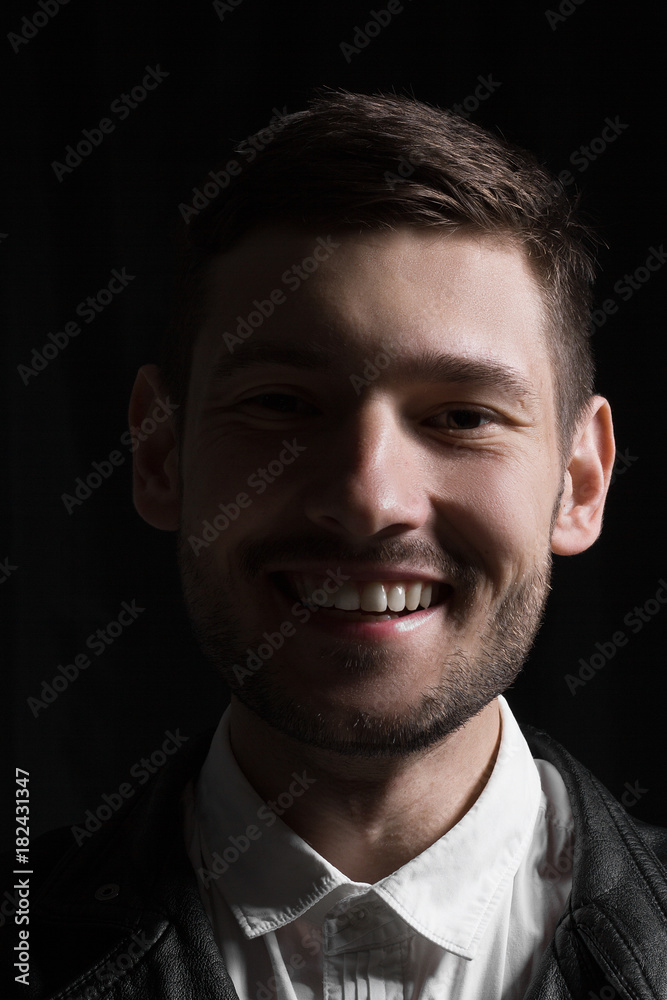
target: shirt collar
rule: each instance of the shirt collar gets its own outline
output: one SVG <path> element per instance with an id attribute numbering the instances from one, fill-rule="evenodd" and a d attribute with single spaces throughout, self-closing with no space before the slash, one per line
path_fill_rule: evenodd
<path id="1" fill-rule="evenodd" d="M 504 697 L 499 697 L 503 730 L 498 755 L 489 780 L 474 805 L 452 829 L 421 854 L 372 887 L 377 896 L 418 933 L 450 952 L 472 960 L 503 892 L 516 873 L 531 840 L 541 798 L 540 777 L 527 744 Z M 368 891 L 370 885 L 351 881 L 319 854 L 269 809 L 245 778 L 232 754 L 229 737 L 229 712 L 227 708 L 216 731 L 195 791 L 195 816 L 204 868 L 212 874 L 208 891 L 222 893 L 247 938 L 257 937 L 293 921 L 334 890 L 331 900 Z M 308 776 L 295 773 L 291 788 L 295 795 Z"/>

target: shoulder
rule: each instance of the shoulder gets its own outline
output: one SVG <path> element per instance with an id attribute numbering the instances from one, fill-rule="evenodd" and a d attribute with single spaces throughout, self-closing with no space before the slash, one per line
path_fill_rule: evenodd
<path id="1" fill-rule="evenodd" d="M 629 815 L 624 807 L 594 775 L 559 743 L 545 732 L 527 725 L 520 725 L 533 756 L 547 761 L 555 767 L 563 780 L 569 796 L 576 825 L 580 837 L 584 834 L 594 838 L 598 848 L 611 847 L 612 842 L 618 847 L 624 845 L 626 849 L 641 853 L 643 843 L 654 861 L 658 861 L 663 868 L 667 868 L 667 829 L 641 821 Z"/>

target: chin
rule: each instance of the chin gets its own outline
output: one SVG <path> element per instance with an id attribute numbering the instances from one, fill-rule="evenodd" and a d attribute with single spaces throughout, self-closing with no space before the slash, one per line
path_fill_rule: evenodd
<path id="1" fill-rule="evenodd" d="M 511 683 L 518 670 L 509 677 L 490 674 L 478 684 L 462 683 L 460 668 L 453 676 L 426 690 L 415 700 L 413 684 L 405 684 L 412 696 L 409 702 L 392 684 L 382 705 L 367 680 L 354 691 L 331 692 L 328 698 L 290 691 L 272 672 L 266 671 L 235 691 L 235 696 L 264 723 L 285 737 L 303 745 L 352 757 L 396 758 L 427 751 L 444 741 L 478 714 Z"/>

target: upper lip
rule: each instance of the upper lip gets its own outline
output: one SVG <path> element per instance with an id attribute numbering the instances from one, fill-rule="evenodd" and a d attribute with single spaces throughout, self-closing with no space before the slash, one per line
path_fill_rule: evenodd
<path id="1" fill-rule="evenodd" d="M 352 580 L 365 581 L 401 581 L 416 580 L 434 583 L 450 584 L 450 581 L 442 577 L 435 576 L 432 572 L 411 566 L 383 565 L 357 567 L 353 564 L 332 561 L 327 563 L 293 563 L 285 565 L 269 567 L 266 571 L 270 574 L 277 573 L 299 573 L 316 577 L 325 577 L 327 573 L 340 574 Z"/>

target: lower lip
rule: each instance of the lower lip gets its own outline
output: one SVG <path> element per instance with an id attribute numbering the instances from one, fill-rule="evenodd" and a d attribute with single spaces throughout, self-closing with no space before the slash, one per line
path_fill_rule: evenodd
<path id="1" fill-rule="evenodd" d="M 417 611 L 405 616 L 376 622 L 348 621 L 341 617 L 328 614 L 328 609 L 324 608 L 309 609 L 310 617 L 306 623 L 297 618 L 297 629 L 302 625 L 312 626 L 339 637 L 362 640 L 383 639 L 408 634 L 417 631 L 438 615 L 443 613 L 447 600 L 437 605 Z M 283 603 L 288 604 L 291 599 L 286 596 L 274 582 L 270 581 L 274 592 Z M 299 602 L 295 598 L 291 603 L 290 608 Z"/>

